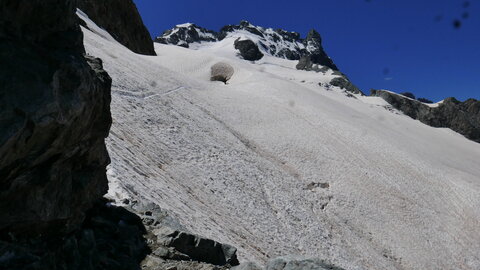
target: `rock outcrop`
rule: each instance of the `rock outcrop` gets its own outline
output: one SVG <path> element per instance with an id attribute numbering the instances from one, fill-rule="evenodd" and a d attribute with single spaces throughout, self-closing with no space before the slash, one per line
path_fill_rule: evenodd
<path id="1" fill-rule="evenodd" d="M 155 42 L 166 44 L 170 44 L 189 48 L 191 44 L 202 42 L 214 42 L 221 41 L 228 37 L 232 37 L 245 39 L 244 34 L 246 32 L 253 36 L 252 41 L 262 54 L 268 54 L 272 56 L 293 60 L 299 60 L 302 58 L 308 58 L 313 64 L 325 66 L 338 71 L 337 67 L 325 52 L 322 46 L 320 34 L 314 30 L 310 31 L 305 39 L 301 38 L 299 33 L 287 31 L 280 29 L 265 28 L 253 25 L 246 21 L 242 21 L 237 25 L 229 25 L 222 27 L 219 32 L 206 29 L 190 23 L 178 25 L 172 29 L 165 31 L 163 35 L 156 38 Z M 257 56 L 251 58 L 258 58 L 259 54 L 256 53 Z M 250 48 L 252 44 L 247 44 Z"/>
<path id="2" fill-rule="evenodd" d="M 110 162 L 104 141 L 108 134 L 111 123 L 110 106 L 110 93 L 111 79 L 103 69 L 100 60 L 84 56 L 83 38 L 75 12 L 74 1 L 54 0 L 6 0 L 1 2 L 0 27 L 0 86 L 0 235 L 13 235 L 18 238 L 39 235 L 69 233 L 82 223 L 85 211 L 107 191 L 106 165 Z"/>
<path id="3" fill-rule="evenodd" d="M 347 91 L 355 94 L 359 94 L 364 95 L 364 93 L 357 87 L 352 83 L 350 81 L 346 76 L 342 75 L 341 77 L 337 77 L 332 79 L 330 82 L 331 85 L 336 86 Z"/>
<path id="4" fill-rule="evenodd" d="M 248 40 L 243 40 L 237 39 L 234 43 L 234 45 L 235 49 L 239 51 L 242 58 L 249 61 L 253 61 L 260 60 L 264 55 L 265 54 L 261 53 L 257 45 L 252 40 L 246 39 Z"/>
<path id="5" fill-rule="evenodd" d="M 440 127 L 449 128 L 463 135 L 470 140 L 480 143 L 480 101 L 473 99 L 469 99 L 463 102 L 461 102 L 452 97 L 446 99 L 437 106 L 429 106 L 419 101 L 396 94 L 388 91 L 380 90 L 371 90 L 371 96 L 377 96 L 382 98 L 395 108 L 401 111 L 408 116 L 430 126 L 435 127 Z"/>
<path id="6" fill-rule="evenodd" d="M 185 232 L 166 229 L 160 234 L 158 240 L 161 245 L 156 251 L 160 257 L 165 259 L 182 260 L 192 260 L 221 266 L 229 264 L 228 265 L 234 266 L 239 264 L 236 254 L 237 249 L 229 245 L 219 243 L 215 241 Z"/>
<path id="7" fill-rule="evenodd" d="M 179 46 L 189 48 L 189 44 L 194 43 L 205 42 L 203 41 L 210 42 L 217 41 L 218 34 L 216 32 L 203 28 L 191 23 L 179 25 L 178 24 L 175 28 L 165 31 L 162 36 L 157 37 L 154 41 L 158 43 L 165 44 L 170 44 Z"/>
<path id="8" fill-rule="evenodd" d="M 87 14 L 91 20 L 111 34 L 116 40 L 131 50 L 136 53 L 147 55 L 156 55 L 154 48 L 152 39 L 149 32 L 145 26 L 139 13 L 133 1 L 131 0 L 104 0 L 100 1 L 96 0 L 78 0 L 77 4 L 78 8 Z"/>
<path id="9" fill-rule="evenodd" d="M 211 81 L 220 81 L 225 83 L 226 84 L 228 80 L 230 80 L 234 73 L 234 70 L 232 66 L 228 64 L 223 62 L 221 62 L 214 64 L 211 68 Z"/>

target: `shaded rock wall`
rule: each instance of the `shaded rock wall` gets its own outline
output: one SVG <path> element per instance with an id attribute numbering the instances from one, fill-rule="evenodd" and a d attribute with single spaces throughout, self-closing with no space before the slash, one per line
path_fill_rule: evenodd
<path id="1" fill-rule="evenodd" d="M 411 99 L 387 91 L 379 90 L 371 90 L 371 95 L 381 97 L 395 108 L 401 111 L 412 118 L 417 119 L 423 123 L 435 127 L 442 127 L 449 128 L 463 135 L 469 139 L 480 143 L 480 101 L 473 99 L 469 99 L 464 102 L 460 102 L 454 98 L 447 98 L 437 107 L 430 107 L 422 103 L 422 102 Z"/>
<path id="2" fill-rule="evenodd" d="M 84 212 L 107 191 L 106 165 L 110 162 L 104 142 L 111 124 L 110 107 L 110 93 L 111 79 L 103 69 L 100 59 L 84 58 L 83 38 L 75 12 L 75 1 L 55 0 L 1 0 L 0 5 L 0 80 L 0 239 L 26 237 L 42 235 L 59 235 L 68 233 L 79 227 L 84 218 Z"/>
<path id="3" fill-rule="evenodd" d="M 147 55 L 156 55 L 154 48 L 152 39 L 148 30 L 143 23 L 142 19 L 135 5 L 132 0 L 78 0 L 78 8 L 87 14 L 91 20 L 111 34 L 116 40 L 131 50 L 136 53 Z"/>

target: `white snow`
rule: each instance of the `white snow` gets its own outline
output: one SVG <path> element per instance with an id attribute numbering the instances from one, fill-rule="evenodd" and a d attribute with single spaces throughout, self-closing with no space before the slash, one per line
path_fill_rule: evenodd
<path id="1" fill-rule="evenodd" d="M 386 110 L 384 100 L 372 97 L 349 98 L 338 88 L 327 89 L 317 83 L 328 83 L 335 75 L 295 70 L 295 62 L 268 56 L 253 64 L 238 58 L 232 44 L 235 36 L 219 42 L 199 45 L 195 50 L 155 43 L 157 57 L 137 55 L 117 43 L 87 19 L 89 30 L 83 28 L 86 49 L 89 54 L 102 58 L 105 68 L 113 79 L 112 104 L 113 125 L 107 143 L 112 160 L 109 171 L 113 197 L 139 197 L 156 203 L 192 232 L 238 247 L 241 261 L 252 260 L 262 262 L 277 255 L 300 254 L 327 259 L 347 269 L 480 269 L 480 165 L 480 145 L 448 129 L 432 128 L 401 114 Z M 221 61 L 234 66 L 235 73 L 229 84 L 208 81 L 210 66 Z M 329 188 L 307 188 L 312 183 L 329 183 Z"/>

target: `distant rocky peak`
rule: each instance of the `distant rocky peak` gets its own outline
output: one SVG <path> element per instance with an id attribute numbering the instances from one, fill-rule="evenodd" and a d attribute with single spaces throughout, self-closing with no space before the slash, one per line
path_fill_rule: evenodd
<path id="1" fill-rule="evenodd" d="M 205 42 L 210 42 L 217 41 L 218 33 L 198 26 L 192 23 L 186 23 L 177 25 L 172 29 L 165 31 L 161 36 L 157 37 L 154 41 L 158 43 L 166 44 L 170 44 L 184 47 L 188 48 L 190 43 Z"/>
<path id="2" fill-rule="evenodd" d="M 321 36 L 317 31 L 312 29 L 308 34 L 306 38 L 302 39 L 299 33 L 287 31 L 282 29 L 265 28 L 260 26 L 256 26 L 247 21 L 243 20 L 238 25 L 227 25 L 223 27 L 217 32 L 203 28 L 191 23 L 182 24 L 177 26 L 170 30 L 165 31 L 163 35 L 156 38 L 155 42 L 166 44 L 170 44 L 189 48 L 191 43 L 215 42 L 222 41 L 228 37 L 233 37 L 235 41 L 240 36 L 242 40 L 249 39 L 255 43 L 262 53 L 276 57 L 292 60 L 299 60 L 302 58 L 308 58 L 308 62 L 319 65 L 328 67 L 334 70 L 339 70 L 323 49 Z M 234 45 L 232 40 L 232 47 Z"/>

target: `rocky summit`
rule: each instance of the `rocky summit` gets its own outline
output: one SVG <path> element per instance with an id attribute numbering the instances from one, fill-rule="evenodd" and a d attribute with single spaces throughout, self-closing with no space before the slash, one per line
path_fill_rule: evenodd
<path id="1" fill-rule="evenodd" d="M 161 36 L 157 37 L 154 41 L 159 43 L 176 45 L 188 48 L 193 45 L 205 42 L 213 42 L 220 41 L 229 36 L 235 36 L 246 38 L 241 34 L 246 33 L 250 34 L 252 40 L 260 50 L 258 54 L 256 51 L 254 56 L 246 58 L 256 60 L 261 58 L 259 53 L 264 53 L 277 57 L 292 60 L 299 60 L 302 58 L 307 58 L 314 64 L 326 66 L 334 70 L 339 70 L 332 60 L 326 53 L 323 48 L 321 38 L 319 33 L 312 29 L 308 34 L 306 38 L 301 38 L 299 33 L 286 31 L 281 29 L 263 28 L 265 27 L 255 26 L 246 21 L 242 21 L 237 25 L 228 25 L 221 28 L 218 32 L 206 29 L 191 23 L 182 24 L 164 32 Z"/>

